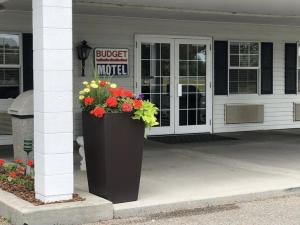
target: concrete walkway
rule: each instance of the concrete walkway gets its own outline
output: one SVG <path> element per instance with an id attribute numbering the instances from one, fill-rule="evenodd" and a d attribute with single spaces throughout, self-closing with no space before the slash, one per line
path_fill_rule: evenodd
<path id="1" fill-rule="evenodd" d="M 114 205 L 114 217 L 124 217 L 149 214 L 164 211 L 168 211 L 202 206 L 210 203 L 212 199 L 226 199 L 234 196 L 272 191 L 300 187 L 300 130 L 283 130 L 279 131 L 234 133 L 221 135 L 230 137 L 232 139 L 209 142 L 174 144 L 166 144 L 158 142 L 147 142 L 145 148 L 139 200 L 134 202 L 119 204 Z M 84 172 L 76 172 L 76 188 L 87 191 L 86 178 Z"/>

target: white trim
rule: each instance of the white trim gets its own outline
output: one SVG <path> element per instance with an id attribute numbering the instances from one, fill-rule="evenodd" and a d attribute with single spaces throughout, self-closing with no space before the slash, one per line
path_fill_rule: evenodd
<path id="1" fill-rule="evenodd" d="M 212 106 L 213 108 L 212 101 L 212 89 L 211 85 L 212 79 L 212 51 L 210 47 L 212 44 L 212 38 L 208 39 L 175 39 L 175 63 L 176 61 L 175 68 L 175 87 L 177 87 L 179 83 L 179 44 L 194 44 L 205 45 L 206 47 L 207 58 L 206 59 L 206 86 L 205 90 L 206 96 L 206 125 L 193 125 L 179 126 L 179 98 L 175 98 L 175 134 L 192 133 L 200 133 L 207 132 L 212 133 L 212 127 L 211 123 L 212 119 Z"/>
<path id="2" fill-rule="evenodd" d="M 174 40 L 165 36 L 147 35 L 136 35 L 135 38 L 135 62 L 134 69 L 135 73 L 134 77 L 135 85 L 134 91 L 135 89 L 135 94 L 140 94 L 141 92 L 141 68 L 140 64 L 141 54 L 141 44 L 142 42 L 151 43 L 169 43 L 170 45 L 170 126 L 162 127 L 156 127 L 149 129 L 146 130 L 146 134 L 151 135 L 171 134 L 174 133 L 174 111 L 175 113 L 174 106 L 173 98 L 174 88 L 173 90 L 174 84 L 174 76 L 171 75 L 174 74 L 174 49 L 172 46 Z"/>
<path id="3" fill-rule="evenodd" d="M 170 127 L 156 127 L 146 131 L 147 134 L 152 135 L 191 133 L 208 132 L 212 133 L 212 110 L 213 106 L 212 104 L 213 100 L 212 87 L 212 48 L 211 50 L 212 42 L 212 37 L 179 36 L 173 35 L 144 35 L 136 34 L 134 46 L 135 46 L 134 57 L 135 57 L 134 62 L 135 62 L 134 69 L 134 90 L 136 94 L 141 93 L 141 69 L 140 64 L 141 54 L 141 44 L 143 41 L 149 43 L 170 43 L 170 62 L 171 66 L 170 77 Z M 207 46 L 207 65 L 206 88 L 206 125 L 180 126 L 175 124 L 178 123 L 178 119 L 175 118 L 176 113 L 179 114 L 179 103 L 178 98 L 175 97 L 176 93 L 175 88 L 178 83 L 179 79 L 176 74 L 176 70 L 179 68 L 176 62 L 178 59 L 178 57 L 176 61 L 176 43 L 182 43 L 180 42 L 197 43 L 205 43 Z"/>
<path id="4" fill-rule="evenodd" d="M 260 96 L 261 94 L 261 41 L 247 40 L 228 40 L 228 48 L 227 50 L 228 60 L 227 83 L 227 94 L 228 92 L 227 96 L 244 95 L 252 95 L 250 96 L 256 95 Z M 238 55 L 258 55 L 258 66 L 253 67 L 249 67 L 231 66 L 230 61 L 230 55 L 231 57 L 230 50 L 230 44 L 231 42 L 235 42 L 239 43 L 243 42 L 248 43 L 258 43 L 259 47 L 259 53 L 257 54 L 235 54 Z M 250 69 L 257 70 L 257 92 L 255 93 L 230 93 L 230 75 L 229 73 L 230 69 L 237 69 L 241 70 L 245 69 Z M 240 59 L 239 57 L 239 61 L 240 63 Z"/>

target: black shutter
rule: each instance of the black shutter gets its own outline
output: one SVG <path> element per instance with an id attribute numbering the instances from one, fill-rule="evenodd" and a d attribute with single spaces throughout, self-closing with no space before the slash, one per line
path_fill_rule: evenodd
<path id="1" fill-rule="evenodd" d="M 215 41 L 214 44 L 214 89 L 215 95 L 227 95 L 228 93 L 228 42 L 226 41 Z"/>
<path id="2" fill-rule="evenodd" d="M 297 86 L 297 81 L 296 76 L 297 78 L 297 44 L 295 43 L 286 43 L 285 46 L 285 94 L 296 94 L 297 92 L 296 88 Z"/>
<path id="3" fill-rule="evenodd" d="M 25 91 L 33 89 L 33 38 L 31 33 L 26 33 L 22 35 L 23 49 L 23 90 Z"/>
<path id="4" fill-rule="evenodd" d="M 273 94 L 273 43 L 268 43 L 265 42 L 261 43 L 261 94 Z"/>

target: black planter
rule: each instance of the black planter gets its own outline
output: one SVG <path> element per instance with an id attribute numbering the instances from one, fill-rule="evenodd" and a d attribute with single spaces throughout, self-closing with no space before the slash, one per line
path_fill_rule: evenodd
<path id="1" fill-rule="evenodd" d="M 83 111 L 83 132 L 86 161 L 89 192 L 98 196 L 102 197 L 115 203 L 127 202 L 137 200 L 138 196 L 140 180 L 144 140 L 144 123 L 140 121 L 131 119 L 130 113 L 106 113 L 103 118 L 97 118 Z"/>

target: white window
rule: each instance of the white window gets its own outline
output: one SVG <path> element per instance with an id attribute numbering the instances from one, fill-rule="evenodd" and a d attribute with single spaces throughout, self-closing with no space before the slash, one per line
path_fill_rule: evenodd
<path id="1" fill-rule="evenodd" d="M 20 50 L 20 36 L 12 34 L 0 34 L 0 99 L 14 98 L 18 96 L 20 92 L 20 73 L 21 69 Z"/>
<path id="2" fill-rule="evenodd" d="M 229 44 L 229 94 L 254 94 L 258 93 L 258 80 L 260 68 L 260 42 L 232 41 L 230 41 Z"/>

